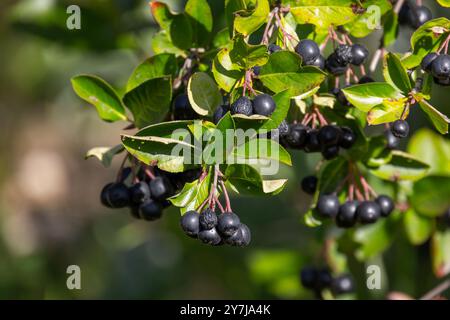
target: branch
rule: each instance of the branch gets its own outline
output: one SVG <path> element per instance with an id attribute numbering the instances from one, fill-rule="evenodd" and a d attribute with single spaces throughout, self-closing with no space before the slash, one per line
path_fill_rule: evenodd
<path id="1" fill-rule="evenodd" d="M 430 300 L 437 296 L 445 291 L 450 288 L 450 279 L 448 279 L 446 280 L 431 290 L 419 299 L 422 300 Z"/>

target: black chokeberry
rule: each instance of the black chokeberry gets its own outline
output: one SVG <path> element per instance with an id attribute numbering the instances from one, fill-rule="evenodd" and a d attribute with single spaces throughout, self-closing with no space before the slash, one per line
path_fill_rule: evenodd
<path id="1" fill-rule="evenodd" d="M 281 47 L 275 44 L 269 44 L 268 49 L 269 53 L 271 54 L 282 50 Z"/>
<path id="2" fill-rule="evenodd" d="M 433 76 L 434 77 L 440 79 L 448 79 L 450 76 L 450 56 L 446 54 L 442 54 L 435 58 L 431 64 L 431 72 Z"/>
<path id="3" fill-rule="evenodd" d="M 414 5 L 409 9 L 408 16 L 409 22 L 412 27 L 417 29 L 418 28 L 428 21 L 432 19 L 432 14 L 429 8 L 428 8 L 424 6 L 414 6 Z"/>
<path id="4" fill-rule="evenodd" d="M 349 101 L 347 99 L 342 89 L 336 88 L 334 88 L 332 92 L 335 96 L 338 102 L 343 106 L 349 106 L 351 105 Z"/>
<path id="5" fill-rule="evenodd" d="M 310 267 L 306 267 L 301 270 L 300 277 L 302 286 L 308 289 L 315 289 L 317 284 L 318 272 L 316 268 Z"/>
<path id="6" fill-rule="evenodd" d="M 381 216 L 385 217 L 389 216 L 394 209 L 395 208 L 395 204 L 393 200 L 389 196 L 385 195 L 380 195 L 375 199 L 376 203 L 380 206 L 380 210 Z"/>
<path id="7" fill-rule="evenodd" d="M 339 142 L 339 146 L 345 149 L 348 149 L 352 147 L 356 141 L 356 136 L 352 129 L 347 127 L 342 127 L 340 128 L 342 133 Z"/>
<path id="8" fill-rule="evenodd" d="M 241 223 L 241 224 L 239 228 L 240 231 L 242 236 L 242 240 L 239 246 L 244 247 L 249 245 L 251 241 L 251 233 L 249 227 L 245 224 Z"/>
<path id="9" fill-rule="evenodd" d="M 333 294 L 338 295 L 353 292 L 354 288 L 353 278 L 349 275 L 342 275 L 333 279 L 331 283 L 331 291 L 332 289 Z"/>
<path id="10" fill-rule="evenodd" d="M 433 77 L 434 83 L 441 86 L 450 86 L 450 77 L 448 78 L 439 78 Z"/>
<path id="11" fill-rule="evenodd" d="M 353 59 L 352 53 L 352 47 L 351 47 L 347 45 L 339 45 L 335 50 L 334 52 L 336 61 L 339 66 L 346 66 L 350 63 L 351 63 Z"/>
<path id="12" fill-rule="evenodd" d="M 358 84 L 363 84 L 375 82 L 375 80 L 369 76 L 365 75 L 366 76 L 363 76 L 359 79 Z"/>
<path id="13" fill-rule="evenodd" d="M 371 201 L 363 201 L 358 205 L 356 213 L 358 221 L 363 224 L 368 224 L 373 223 L 377 221 L 381 214 L 381 209 L 377 202 Z"/>
<path id="14" fill-rule="evenodd" d="M 391 129 L 391 130 L 394 136 L 398 138 L 406 138 L 409 134 L 409 125 L 407 121 L 403 120 L 397 120 L 392 124 Z"/>
<path id="15" fill-rule="evenodd" d="M 197 118 L 196 112 L 193 109 L 186 94 L 180 94 L 174 99 L 173 104 L 173 109 L 174 119 L 177 120 L 191 120 Z"/>
<path id="16" fill-rule="evenodd" d="M 322 155 L 324 159 L 329 160 L 336 158 L 339 154 L 339 146 L 335 145 L 330 145 L 332 146 L 325 146 L 322 151 Z"/>
<path id="17" fill-rule="evenodd" d="M 150 181 L 149 185 L 152 198 L 160 200 L 164 199 L 170 196 L 172 191 L 171 188 L 172 190 L 170 183 L 163 177 L 156 177 Z"/>
<path id="18" fill-rule="evenodd" d="M 327 59 L 325 64 L 326 66 L 326 68 L 332 75 L 339 76 L 343 74 L 347 71 L 348 67 L 348 65 L 341 65 L 338 61 L 335 53 L 332 53 Z"/>
<path id="19" fill-rule="evenodd" d="M 318 135 L 318 139 L 322 146 L 329 146 L 336 145 L 339 143 L 341 136 L 342 132 L 339 127 L 332 125 L 325 125 L 319 129 Z"/>
<path id="20" fill-rule="evenodd" d="M 316 176 L 307 176 L 302 179 L 301 184 L 302 190 L 306 193 L 311 195 L 315 193 L 317 186 L 317 184 L 318 180 Z"/>
<path id="21" fill-rule="evenodd" d="M 275 102 L 271 96 L 267 94 L 261 94 L 256 96 L 253 100 L 253 113 L 256 114 L 266 116 L 270 116 L 275 110 L 276 106 Z"/>
<path id="22" fill-rule="evenodd" d="M 291 124 L 289 128 L 289 133 L 286 137 L 286 141 L 290 147 L 297 149 L 300 149 L 304 147 L 306 140 L 307 133 L 307 129 L 304 125 L 298 124 Z"/>
<path id="23" fill-rule="evenodd" d="M 354 226 L 356 222 L 356 211 L 358 206 L 358 202 L 356 201 L 348 201 L 346 202 L 340 206 L 339 211 L 336 217 L 336 223 L 338 227 L 343 228 L 348 228 Z"/>
<path id="24" fill-rule="evenodd" d="M 309 64 L 314 62 L 320 54 L 320 50 L 316 42 L 313 41 L 308 39 L 304 39 L 299 42 L 296 47 L 295 50 L 302 58 L 304 64 Z"/>
<path id="25" fill-rule="evenodd" d="M 249 229 L 247 225 L 241 223 L 238 228 L 236 232 L 235 232 L 230 236 L 225 238 L 225 243 L 226 243 L 232 246 L 242 247 L 244 246 L 248 246 L 251 240 L 251 234 Z"/>
<path id="26" fill-rule="evenodd" d="M 362 65 L 366 60 L 369 54 L 369 53 L 368 49 L 364 46 L 359 44 L 353 44 L 351 47 L 351 64 L 358 66 Z"/>
<path id="27" fill-rule="evenodd" d="M 209 230 L 216 227 L 216 226 L 218 222 L 218 218 L 216 214 L 212 209 L 208 208 L 207 208 L 201 212 L 199 219 L 201 230 Z"/>
<path id="28" fill-rule="evenodd" d="M 220 214 L 218 218 L 217 229 L 220 234 L 225 237 L 229 237 L 231 236 L 238 230 L 241 223 L 239 217 L 235 214 L 231 212 L 226 212 L 221 214 Z"/>
<path id="29" fill-rule="evenodd" d="M 111 208 L 112 206 L 110 202 L 109 201 L 109 188 L 115 184 L 113 183 L 107 183 L 109 184 L 105 185 L 101 191 L 100 198 L 102 204 L 107 207 Z"/>
<path id="30" fill-rule="evenodd" d="M 139 210 L 139 214 L 141 218 L 147 220 L 151 221 L 159 219 L 162 215 L 163 210 L 161 204 L 155 200 L 149 199 L 140 205 Z"/>
<path id="31" fill-rule="evenodd" d="M 213 123 L 216 124 L 221 120 L 226 113 L 230 111 L 229 107 L 225 105 L 220 105 L 222 106 L 217 107 L 213 115 Z"/>
<path id="32" fill-rule="evenodd" d="M 129 205 L 130 203 L 130 196 L 129 191 L 126 185 L 122 183 L 114 183 L 106 189 L 106 199 L 111 208 L 123 208 Z"/>
<path id="33" fill-rule="evenodd" d="M 337 196 L 335 195 L 330 194 L 326 194 L 320 196 L 317 202 L 317 206 L 316 207 L 317 213 L 323 217 L 335 217 L 337 214 L 339 210 L 339 200 Z"/>
<path id="34" fill-rule="evenodd" d="M 149 199 L 150 199 L 150 190 L 149 185 L 145 181 L 141 181 L 131 186 L 129 189 L 130 196 L 132 203 L 137 204 L 139 204 Z"/>
<path id="35" fill-rule="evenodd" d="M 284 137 L 288 135 L 289 133 L 289 125 L 286 120 L 283 120 L 280 124 L 277 129 L 278 129 L 279 135 L 280 137 Z"/>
<path id="36" fill-rule="evenodd" d="M 199 215 L 196 211 L 188 211 L 181 217 L 180 224 L 182 229 L 188 236 L 196 238 L 197 237 L 200 230 Z"/>
<path id="37" fill-rule="evenodd" d="M 391 130 L 386 130 L 384 134 L 385 135 L 386 143 L 386 148 L 392 150 L 398 149 L 400 144 L 400 139 L 395 136 L 392 132 Z"/>
<path id="38" fill-rule="evenodd" d="M 206 244 L 213 245 L 217 245 L 221 243 L 222 241 L 222 239 L 219 234 L 215 228 L 214 228 L 207 230 L 203 230 L 198 233 L 198 239 L 204 243 Z"/>
<path id="39" fill-rule="evenodd" d="M 304 148 L 304 151 L 308 153 L 321 151 L 321 145 L 318 138 L 318 130 L 314 129 L 313 129 L 307 132 L 306 140 Z"/>
<path id="40" fill-rule="evenodd" d="M 433 52 L 426 55 L 423 59 L 421 63 L 421 67 L 424 71 L 429 72 L 431 72 L 431 69 L 433 61 L 440 55 L 438 54 Z"/>
<path id="41" fill-rule="evenodd" d="M 330 272 L 327 268 L 323 268 L 325 269 L 319 269 L 317 272 L 316 289 L 318 290 L 322 290 L 330 286 L 332 282 L 332 276 Z"/>
<path id="42" fill-rule="evenodd" d="M 252 69 L 253 73 L 255 76 L 259 76 L 261 69 L 261 67 L 259 66 L 254 66 Z"/>
<path id="43" fill-rule="evenodd" d="M 315 60 L 305 63 L 304 65 L 317 67 L 318 68 L 322 70 L 326 69 L 325 68 L 325 58 L 321 55 L 319 55 Z"/>
<path id="44" fill-rule="evenodd" d="M 244 96 L 238 98 L 231 106 L 230 110 L 232 115 L 236 114 L 240 114 L 248 116 L 250 116 L 253 114 L 253 110 L 252 101 L 248 98 Z"/>

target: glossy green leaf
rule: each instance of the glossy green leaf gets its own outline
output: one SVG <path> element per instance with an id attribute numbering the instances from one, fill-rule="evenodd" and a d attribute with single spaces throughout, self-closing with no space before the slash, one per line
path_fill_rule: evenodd
<path id="1" fill-rule="evenodd" d="M 139 128 L 144 127 L 153 123 L 162 121 L 166 116 L 169 111 L 171 102 L 172 90 L 171 77 L 163 77 L 159 78 L 151 79 L 143 83 L 126 94 L 123 99 L 124 104 L 133 112 L 135 125 Z"/>
<path id="2" fill-rule="evenodd" d="M 374 107 L 368 112 L 367 116 L 367 120 L 368 124 L 372 125 L 376 125 L 380 124 L 393 122 L 401 118 L 406 103 L 406 99 L 401 99 L 399 100 L 385 100 L 379 105 Z M 410 113 L 408 108 L 405 112 L 406 117 Z"/>
<path id="3" fill-rule="evenodd" d="M 404 223 L 406 234 L 410 242 L 415 245 L 419 245 L 422 244 L 429 239 L 432 234 L 434 226 L 434 220 L 416 213 L 413 209 L 409 209 L 408 211 L 404 213 Z"/>
<path id="4" fill-rule="evenodd" d="M 207 199 L 210 192 L 211 187 L 212 173 L 211 169 L 203 180 L 197 180 L 190 183 L 186 183 L 181 191 L 176 195 L 168 199 L 174 205 L 180 208 L 181 215 L 191 210 L 195 210 Z"/>
<path id="5" fill-rule="evenodd" d="M 410 92 L 412 88 L 410 80 L 406 69 L 403 65 L 401 61 L 398 56 L 392 53 L 388 53 L 384 58 L 383 63 L 383 73 L 385 81 L 391 85 L 399 91 L 406 95 Z"/>
<path id="6" fill-rule="evenodd" d="M 127 118 L 125 109 L 115 90 L 106 82 L 100 78 L 92 75 L 80 75 L 72 78 L 71 81 L 73 88 L 79 97 L 93 105 L 96 109 L 101 119 L 110 122 L 121 120 L 126 120 Z"/>
<path id="7" fill-rule="evenodd" d="M 270 121 L 268 121 L 260 128 L 269 130 L 278 128 L 278 127 L 283 120 L 286 119 L 290 107 L 291 95 L 288 89 L 277 94 L 272 97 L 276 104 L 276 108 L 274 112 L 270 116 Z"/>
<path id="8" fill-rule="evenodd" d="M 437 1 L 441 6 L 446 7 L 450 7 L 450 0 L 437 0 Z"/>
<path id="9" fill-rule="evenodd" d="M 251 162 L 252 161 L 261 160 L 259 161 L 270 160 L 274 160 L 288 165 L 292 165 L 290 154 L 280 145 L 276 142 L 270 139 L 252 139 L 243 144 L 236 147 L 233 151 L 233 155 L 239 159 L 245 159 Z"/>
<path id="10" fill-rule="evenodd" d="M 440 278 L 445 276 L 450 273 L 450 229 L 439 231 L 434 233 L 431 244 L 431 251 L 433 270 L 436 276 Z"/>
<path id="11" fill-rule="evenodd" d="M 186 55 L 184 51 L 174 46 L 168 34 L 165 30 L 162 30 L 153 35 L 151 42 L 153 51 L 157 54 L 168 53 L 175 54 L 173 55 L 185 57 Z"/>
<path id="12" fill-rule="evenodd" d="M 245 72 L 237 65 L 232 62 L 230 56 L 230 48 L 223 48 L 216 56 L 213 61 L 212 69 L 215 80 L 220 87 L 227 92 L 231 91 L 239 80 L 241 80 Z"/>
<path id="13" fill-rule="evenodd" d="M 399 28 L 398 17 L 393 11 L 389 11 L 385 16 L 383 20 L 382 21 L 384 33 L 383 39 L 385 47 L 388 47 L 394 43 L 397 39 Z"/>
<path id="14" fill-rule="evenodd" d="M 249 10 L 237 11 L 234 20 L 234 27 L 237 32 L 245 36 L 249 35 L 260 28 L 266 21 L 268 17 L 270 11 L 269 0 L 256 0 L 254 4 L 254 9 Z"/>
<path id="15" fill-rule="evenodd" d="M 433 124 L 436 129 L 442 134 L 447 134 L 450 121 L 450 119 L 434 107 L 428 102 L 425 100 L 421 100 L 419 104 L 421 108 L 427 115 L 430 120 Z"/>
<path id="16" fill-rule="evenodd" d="M 367 10 L 361 14 L 356 15 L 355 19 L 351 22 L 345 25 L 345 29 L 350 32 L 351 35 L 358 38 L 362 38 L 367 36 L 378 29 L 381 26 L 377 25 L 381 22 L 376 20 L 385 15 L 388 11 L 392 10 L 392 4 L 387 0 L 368 0 L 366 1 L 362 1 L 362 7 Z"/>
<path id="17" fill-rule="evenodd" d="M 210 39 L 213 26 L 213 18 L 211 10 L 209 5 L 206 0 L 189 0 L 186 4 L 185 8 L 185 12 L 190 22 L 192 28 L 193 42 L 193 47 L 204 47 L 208 44 Z"/>
<path id="18" fill-rule="evenodd" d="M 293 52 L 287 51 L 281 50 L 283 51 L 278 51 L 270 55 L 269 59 L 265 65 L 261 67 L 260 74 L 261 76 L 280 73 L 293 73 L 300 72 L 302 68 L 302 61 L 301 57 L 297 54 Z"/>
<path id="19" fill-rule="evenodd" d="M 207 74 L 203 72 L 197 72 L 190 77 L 188 84 L 187 93 L 192 107 L 196 113 L 203 116 L 212 115 L 217 107 L 221 105 L 222 101 L 222 96 L 219 89 L 213 79 Z"/>
<path id="20" fill-rule="evenodd" d="M 229 54 L 232 63 L 237 65 L 246 70 L 258 65 L 264 65 L 268 61 L 269 57 L 266 45 L 253 45 L 247 44 L 242 36 L 239 36 L 234 39 L 233 46 Z"/>
<path id="21" fill-rule="evenodd" d="M 115 155 L 116 155 L 124 151 L 124 147 L 120 144 L 113 147 L 96 147 L 89 150 L 86 154 L 85 158 L 87 159 L 93 157 L 97 158 L 102 163 L 104 167 L 109 167 Z"/>
<path id="22" fill-rule="evenodd" d="M 450 176 L 446 176 L 430 175 L 414 183 L 413 190 L 413 194 L 410 198 L 410 201 L 415 210 L 419 213 L 431 217 L 436 217 L 443 214 L 450 206 Z"/>

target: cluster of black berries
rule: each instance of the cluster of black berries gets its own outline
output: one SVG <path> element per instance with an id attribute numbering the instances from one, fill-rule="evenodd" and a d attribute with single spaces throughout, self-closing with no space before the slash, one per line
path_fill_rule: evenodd
<path id="1" fill-rule="evenodd" d="M 323 157 L 328 160 L 335 158 L 339 154 L 340 148 L 348 149 L 352 147 L 356 140 L 356 134 L 348 127 L 341 127 L 334 125 L 326 125 L 318 129 L 315 129 L 298 123 L 294 123 L 289 125 L 283 124 L 279 126 L 280 141 L 282 145 L 288 148 L 302 150 L 308 153 L 321 152 Z"/>
<path id="2" fill-rule="evenodd" d="M 304 39 L 299 42 L 295 48 L 296 53 L 301 56 L 303 65 L 310 66 L 314 66 L 319 68 L 323 70 L 325 69 L 325 60 L 321 53 L 317 43 L 313 41 L 308 39 Z"/>
<path id="3" fill-rule="evenodd" d="M 231 104 L 231 106 L 223 105 L 217 108 L 213 116 L 214 123 L 216 123 L 228 112 L 234 115 L 237 114 L 241 114 L 246 116 L 250 116 L 254 114 L 266 116 L 270 116 L 274 112 L 276 108 L 276 104 L 271 95 L 265 94 L 258 95 L 252 100 L 245 96 L 239 97 L 236 101 Z"/>
<path id="4" fill-rule="evenodd" d="M 394 201 L 389 197 L 385 195 L 380 195 L 373 201 L 367 200 L 359 202 L 355 200 L 347 201 L 341 205 L 338 198 L 335 194 L 324 194 L 319 197 L 316 207 L 316 212 L 321 216 L 325 218 L 335 218 L 336 224 L 338 227 L 345 228 L 349 228 L 354 226 L 358 222 L 362 224 L 369 224 L 374 223 L 381 217 L 388 217 L 394 209 L 395 207 Z"/>
<path id="5" fill-rule="evenodd" d="M 423 70 L 429 73 L 433 76 L 434 82 L 439 85 L 446 86 L 450 86 L 450 55 L 447 54 L 429 53 L 424 58 L 421 63 L 421 66 Z"/>
<path id="6" fill-rule="evenodd" d="M 432 19 L 432 14 L 429 8 L 425 6 L 419 6 L 414 3 L 410 3 L 409 1 L 405 1 L 400 11 L 398 16 L 398 20 L 400 24 L 408 25 L 416 30 L 418 28 L 428 21 Z"/>
<path id="7" fill-rule="evenodd" d="M 188 236 L 199 239 L 203 243 L 215 246 L 226 244 L 233 246 L 243 247 L 249 245 L 251 240 L 251 235 L 250 230 L 247 225 L 241 223 L 239 217 L 235 214 L 231 212 L 225 212 L 218 215 L 210 208 L 205 208 L 200 214 L 196 211 L 190 211 L 185 213 L 181 218 L 180 224 L 183 230 Z"/>
<path id="8" fill-rule="evenodd" d="M 194 181 L 200 175 L 200 170 L 189 170 L 181 173 L 173 174 L 159 170 L 155 170 L 155 176 L 149 177 L 142 171 L 138 174 L 139 181 L 127 186 L 125 182 L 130 170 L 127 167 L 119 182 L 107 184 L 102 190 L 100 196 L 102 204 L 110 208 L 119 208 L 130 207 L 132 216 L 139 219 L 143 219 L 151 221 L 159 219 L 162 215 L 164 207 L 165 208 L 171 205 L 167 199 L 174 194 L 175 191 L 180 189 L 185 183 Z"/>
<path id="9" fill-rule="evenodd" d="M 368 49 L 364 46 L 359 44 L 347 45 L 343 44 L 338 46 L 330 56 L 326 59 L 325 66 L 328 71 L 335 76 L 339 76 L 343 74 L 347 71 L 349 64 L 353 65 L 358 66 L 362 65 L 368 57 L 369 53 Z"/>
<path id="10" fill-rule="evenodd" d="M 312 290 L 319 295 L 322 290 L 329 288 L 334 295 L 339 295 L 354 292 L 354 284 L 353 279 L 350 275 L 346 274 L 341 275 L 336 277 L 333 277 L 330 272 L 327 268 L 320 269 L 313 267 L 306 267 L 301 270 L 300 276 L 302 285 L 306 288 Z"/>

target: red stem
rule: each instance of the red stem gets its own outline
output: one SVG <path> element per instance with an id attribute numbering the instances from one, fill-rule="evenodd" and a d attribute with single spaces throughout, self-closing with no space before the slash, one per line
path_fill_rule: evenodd
<path id="1" fill-rule="evenodd" d="M 226 206 L 225 210 L 228 212 L 232 212 L 230 199 L 224 182 L 221 178 L 220 183 L 220 184 L 222 188 L 223 193 L 225 198 Z"/>

